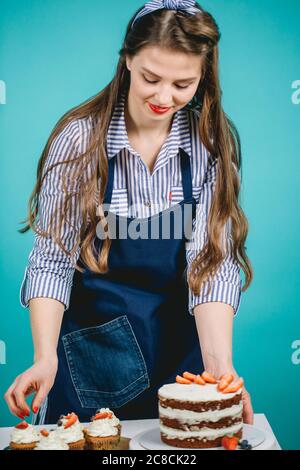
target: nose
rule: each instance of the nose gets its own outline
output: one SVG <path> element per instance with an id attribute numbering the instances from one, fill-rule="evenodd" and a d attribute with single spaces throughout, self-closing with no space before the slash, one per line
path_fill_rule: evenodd
<path id="1" fill-rule="evenodd" d="M 172 98 L 171 89 L 170 91 L 169 87 L 161 87 L 157 92 L 155 95 L 155 103 L 159 106 L 163 107 L 167 107 L 171 106 L 172 102 L 173 102 Z"/>

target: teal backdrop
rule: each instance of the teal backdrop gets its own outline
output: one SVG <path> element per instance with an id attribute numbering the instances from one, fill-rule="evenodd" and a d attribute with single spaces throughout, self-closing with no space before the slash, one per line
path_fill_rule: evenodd
<path id="1" fill-rule="evenodd" d="M 300 283 L 299 217 L 300 193 L 299 129 L 300 121 L 300 37 L 299 33 L 300 1 L 293 0 L 203 0 L 202 5 L 215 16 L 221 30 L 220 63 L 224 107 L 239 129 L 242 142 L 243 158 L 243 173 L 241 203 L 249 221 L 247 251 L 254 268 L 254 282 L 242 296 L 240 310 L 234 321 L 234 362 L 237 370 L 244 379 L 251 396 L 255 413 L 265 413 L 283 449 L 300 449 L 299 423 L 300 419 L 300 319 L 298 302 Z M 113 76 L 126 26 L 132 14 L 142 3 L 138 0 L 107 2 L 96 0 L 2 0 L 0 20 L 0 95 L 1 207 L 1 264 L 0 397 L 0 426 L 13 426 L 18 421 L 8 410 L 3 395 L 16 376 L 32 365 L 33 351 L 29 314 L 19 303 L 19 290 L 33 239 L 33 233 L 22 235 L 16 232 L 27 211 L 27 202 L 35 182 L 37 162 L 51 130 L 59 118 L 69 109 L 95 94 L 107 84 Z"/>

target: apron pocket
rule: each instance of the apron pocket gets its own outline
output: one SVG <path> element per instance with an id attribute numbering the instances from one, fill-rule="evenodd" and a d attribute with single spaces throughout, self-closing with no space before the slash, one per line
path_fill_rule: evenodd
<path id="1" fill-rule="evenodd" d="M 62 336 L 63 343 L 71 376 L 77 395 L 82 407 L 93 408 L 108 408 L 119 407 L 132 400 L 150 386 L 146 364 L 134 333 L 126 315 L 124 315 L 104 324 L 75 331 Z"/>

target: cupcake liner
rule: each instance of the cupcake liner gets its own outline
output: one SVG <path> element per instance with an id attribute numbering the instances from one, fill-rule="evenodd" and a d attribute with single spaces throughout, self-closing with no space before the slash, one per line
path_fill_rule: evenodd
<path id="1" fill-rule="evenodd" d="M 117 448 L 119 443 L 119 439 L 111 437 L 106 438 L 94 437 L 90 437 L 86 442 L 86 449 L 89 450 L 95 450 L 93 451 L 100 450 L 112 450 Z"/>
<path id="2" fill-rule="evenodd" d="M 117 435 L 107 436 L 88 436 L 88 427 L 82 429 L 84 438 L 78 441 L 67 443 L 69 447 L 69 450 L 112 450 L 118 448 L 121 440 L 121 424 L 118 424 L 116 427 L 118 431 Z M 11 441 L 8 447 L 12 450 L 34 450 L 38 443 L 39 442 L 26 443 L 24 444 Z"/>
<path id="3" fill-rule="evenodd" d="M 85 449 L 85 445 L 86 443 L 85 439 L 80 440 L 75 442 L 72 442 L 68 443 L 69 449 L 72 450 L 78 450 L 80 451 Z"/>
<path id="4" fill-rule="evenodd" d="M 117 426 L 118 430 L 118 434 L 115 436 L 110 436 L 98 437 L 88 435 L 87 430 L 85 434 L 86 440 L 86 450 L 113 450 L 117 448 L 120 442 L 121 436 L 121 426 L 120 424 Z"/>
<path id="5" fill-rule="evenodd" d="M 21 444 L 23 443 L 18 443 L 10 442 L 9 447 L 13 450 L 25 450 L 23 451 L 29 450 L 33 450 L 36 446 L 38 442 L 29 443 Z"/>

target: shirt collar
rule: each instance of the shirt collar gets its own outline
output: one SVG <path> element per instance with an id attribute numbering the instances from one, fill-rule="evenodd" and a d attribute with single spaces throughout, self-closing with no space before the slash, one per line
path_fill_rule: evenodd
<path id="1" fill-rule="evenodd" d="M 131 146 L 128 137 L 124 114 L 126 95 L 124 91 L 115 107 L 108 131 L 107 138 L 107 150 L 108 158 L 112 158 L 125 148 L 132 154 L 137 155 L 137 153 Z M 183 108 L 175 113 L 170 133 L 163 146 L 161 151 L 165 153 L 168 158 L 174 157 L 178 154 L 179 148 L 183 148 L 190 156 L 191 152 L 191 140 L 186 138 L 189 127 L 189 120 L 188 109 Z"/>

